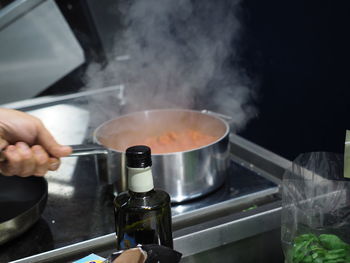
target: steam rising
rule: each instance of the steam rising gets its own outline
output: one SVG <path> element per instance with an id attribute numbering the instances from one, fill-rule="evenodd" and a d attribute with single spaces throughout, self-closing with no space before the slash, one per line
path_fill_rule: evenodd
<path id="1" fill-rule="evenodd" d="M 103 68 L 96 64 L 89 66 L 87 87 L 95 88 L 115 84 L 124 84 L 127 103 L 127 112 L 148 109 L 170 108 L 207 109 L 231 116 L 236 129 L 242 128 L 255 113 L 250 101 L 254 95 L 253 90 L 249 88 L 250 82 L 236 66 L 236 56 L 234 46 L 239 36 L 240 26 L 236 14 L 239 9 L 239 1 L 224 1 L 154 0 L 140 1 L 121 1 L 119 7 L 120 17 L 124 26 L 121 34 L 115 38 L 115 48 L 110 57 L 108 65 Z M 129 60 L 120 60 L 121 56 L 129 55 Z"/>

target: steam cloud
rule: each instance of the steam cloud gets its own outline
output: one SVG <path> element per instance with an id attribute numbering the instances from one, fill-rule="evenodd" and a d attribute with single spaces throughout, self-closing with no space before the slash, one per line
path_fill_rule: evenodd
<path id="1" fill-rule="evenodd" d="M 174 108 L 207 109 L 233 117 L 233 126 L 236 130 L 243 127 L 256 113 L 250 101 L 254 96 L 254 91 L 249 87 L 251 83 L 235 62 L 237 55 L 234 47 L 240 33 L 240 24 L 236 16 L 240 1 L 225 1 L 157 0 L 135 1 L 121 1 L 118 6 L 124 28 L 115 41 L 115 49 L 109 60 L 109 64 L 102 69 L 98 64 L 91 65 L 88 71 L 88 87 L 94 88 L 114 84 L 124 84 L 128 108 L 128 112 L 147 109 Z M 125 54 L 131 58 L 122 62 L 119 58 Z"/>

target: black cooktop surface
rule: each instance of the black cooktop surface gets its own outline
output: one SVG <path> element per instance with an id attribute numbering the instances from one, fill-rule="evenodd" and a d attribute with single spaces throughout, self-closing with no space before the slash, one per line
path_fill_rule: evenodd
<path id="1" fill-rule="evenodd" d="M 47 179 L 50 187 L 58 191 L 49 191 L 49 195 L 46 207 L 39 221 L 25 233 L 19 237 L 1 246 L 0 247 L 0 262 L 6 262 L 36 254 L 114 232 L 113 198 L 114 198 L 111 187 L 99 185 L 94 172 L 94 164 L 93 157 L 80 157 L 77 163 L 72 177 L 69 183 L 60 182 L 60 178 L 49 176 Z M 206 206 L 215 204 L 247 195 L 256 192 L 274 188 L 277 186 L 248 169 L 232 161 L 231 163 L 226 182 L 220 188 L 208 195 L 183 204 L 173 205 L 173 215 L 179 215 L 182 213 L 187 213 Z"/>

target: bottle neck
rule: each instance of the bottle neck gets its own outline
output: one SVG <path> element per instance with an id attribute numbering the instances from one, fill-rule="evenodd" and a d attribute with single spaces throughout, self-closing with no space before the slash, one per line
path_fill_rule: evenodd
<path id="1" fill-rule="evenodd" d="M 134 192 L 130 190 L 128 192 L 131 197 L 141 199 L 145 198 L 154 194 L 155 192 L 155 190 L 153 189 L 147 192 Z"/>
<path id="2" fill-rule="evenodd" d="M 130 191 L 137 193 L 143 193 L 151 191 L 154 188 L 153 179 L 151 167 L 141 168 L 134 168 L 128 167 L 128 187 Z"/>

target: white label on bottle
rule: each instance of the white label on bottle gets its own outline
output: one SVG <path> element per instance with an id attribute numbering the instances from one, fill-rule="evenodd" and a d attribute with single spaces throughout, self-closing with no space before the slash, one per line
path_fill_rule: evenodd
<path id="1" fill-rule="evenodd" d="M 128 186 L 131 191 L 139 193 L 151 191 L 154 188 L 153 179 L 151 168 L 152 167 L 142 168 L 132 168 L 128 167 Z"/>

